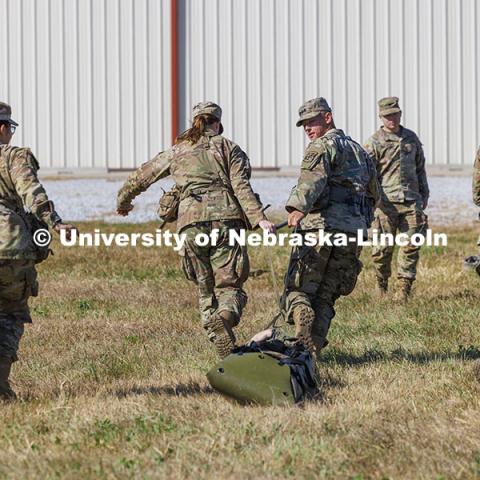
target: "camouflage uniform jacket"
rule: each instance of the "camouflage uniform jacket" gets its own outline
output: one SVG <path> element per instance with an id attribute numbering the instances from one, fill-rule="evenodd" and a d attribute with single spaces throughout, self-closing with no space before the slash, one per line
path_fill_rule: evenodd
<path id="1" fill-rule="evenodd" d="M 375 161 L 379 181 L 381 188 L 382 200 L 397 203 L 402 203 L 412 201 L 419 201 L 423 203 L 429 198 L 429 190 L 425 168 L 425 159 L 422 144 L 414 132 L 401 126 L 398 133 L 387 133 L 382 127 L 370 137 L 365 147 Z"/>
<path id="2" fill-rule="evenodd" d="M 301 222 L 301 229 L 305 230 L 320 229 L 330 229 L 356 233 L 359 229 L 366 231 L 370 224 L 374 206 L 378 200 L 378 185 L 376 177 L 376 172 L 373 162 L 365 150 L 339 129 L 332 129 L 320 138 L 313 140 L 306 149 L 302 163 L 300 177 L 289 198 L 286 205 L 287 211 L 297 210 L 307 214 Z"/>
<path id="3" fill-rule="evenodd" d="M 128 207 L 134 198 L 155 182 L 167 176 L 171 175 L 182 192 L 177 225 L 179 231 L 189 225 L 198 222 L 240 219 L 247 219 L 252 226 L 257 226 L 265 217 L 261 210 L 262 206 L 252 189 L 250 183 L 251 169 L 248 157 L 239 146 L 222 136 L 207 130 L 205 135 L 195 144 L 182 142 L 159 154 L 144 164 L 128 178 L 118 194 L 117 207 Z"/>
<path id="4" fill-rule="evenodd" d="M 55 210 L 37 176 L 39 164 L 29 149 L 0 144 L 0 259 L 22 259 L 27 260 L 36 258 L 35 248 L 32 241 L 31 228 L 25 214 L 25 210 L 29 211 L 39 219 L 45 222 L 50 228 L 62 221 Z"/>
<path id="5" fill-rule="evenodd" d="M 476 206 L 480 207 L 480 148 L 479 148 L 476 156 L 474 165 L 473 184 L 473 200 Z"/>

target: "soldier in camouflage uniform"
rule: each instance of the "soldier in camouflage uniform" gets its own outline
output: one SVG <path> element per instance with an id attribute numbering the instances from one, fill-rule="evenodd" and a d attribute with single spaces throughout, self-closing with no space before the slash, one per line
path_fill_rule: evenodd
<path id="1" fill-rule="evenodd" d="M 480 207 L 480 147 L 477 152 L 474 164 L 474 169 L 473 174 L 472 185 L 473 201 L 476 206 Z M 480 255 L 469 256 L 469 257 L 465 259 L 464 265 L 466 268 L 470 268 L 475 269 L 476 273 L 480 275 Z M 477 246 L 480 246 L 480 236 L 477 240 Z"/>
<path id="2" fill-rule="evenodd" d="M 314 98 L 300 107 L 297 127 L 303 126 L 305 133 L 311 141 L 306 150 L 302 161 L 300 177 L 286 204 L 289 226 L 294 227 L 301 233 L 324 231 L 328 233 L 343 233 L 350 237 L 356 237 L 358 230 L 366 238 L 367 230 L 373 218 L 374 206 L 378 198 L 378 190 L 375 167 L 367 152 L 341 130 L 335 127 L 330 107 L 324 98 Z M 362 266 L 359 259 L 360 249 L 355 238 L 350 240 L 346 246 L 317 245 L 313 247 L 305 246 L 294 249 L 292 257 L 292 264 L 287 274 L 287 310 L 289 318 L 295 325 L 297 337 L 316 355 L 327 343 L 327 334 L 335 313 L 334 305 L 339 296 L 351 294 Z"/>
<path id="3" fill-rule="evenodd" d="M 238 325 L 247 297 L 242 287 L 249 274 L 249 263 L 246 248 L 239 245 L 228 245 L 228 230 L 245 228 L 247 222 L 253 227 L 260 226 L 270 231 L 274 231 L 274 225 L 268 221 L 262 211 L 262 205 L 252 190 L 249 180 L 251 173 L 249 159 L 239 146 L 222 136 L 221 107 L 211 102 L 203 102 L 193 108 L 193 126 L 177 138 L 175 145 L 144 164 L 128 178 L 118 194 L 117 211 L 124 216 L 133 208 L 131 202 L 135 197 L 161 178 L 171 175 L 181 192 L 177 226 L 177 231 L 186 234 L 187 238 L 182 260 L 182 267 L 187 279 L 193 281 L 198 287 L 200 312 L 203 325 L 221 358 L 228 355 L 234 345 L 235 339 L 232 328 Z M 210 234 L 214 228 L 219 230 L 219 239 L 216 246 L 198 246 L 194 240 L 198 233 Z"/>
<path id="4" fill-rule="evenodd" d="M 473 195 L 473 200 L 476 206 L 480 207 L 480 146 L 476 155 L 474 166 L 474 170 L 472 187 Z"/>
<path id="5" fill-rule="evenodd" d="M 473 201 L 476 206 L 480 207 L 480 146 L 475 157 L 474 168 L 472 185 Z M 477 274 L 480 275 L 480 256 L 476 255 L 478 256 L 473 256 L 466 259 L 466 262 L 470 262 L 474 267 Z M 480 382 L 480 360 L 475 360 L 473 367 L 473 372 L 476 379 Z M 480 246 L 480 236 L 477 241 L 477 246 Z"/>
<path id="6" fill-rule="evenodd" d="M 0 400 L 15 400 L 15 394 L 8 383 L 12 362 L 16 361 L 19 343 L 24 331 L 24 323 L 30 323 L 31 319 L 28 306 L 28 297 L 38 295 L 38 285 L 35 264 L 38 260 L 38 253 L 32 239 L 31 226 L 25 211 L 26 208 L 39 220 L 44 222 L 55 231 L 65 228 L 68 234 L 73 226 L 62 224 L 60 218 L 54 209 L 37 177 L 38 163 L 29 148 L 10 147 L 9 143 L 18 124 L 12 120 L 10 106 L 0 101 Z"/>
<path id="7" fill-rule="evenodd" d="M 365 146 L 374 160 L 381 189 L 381 201 L 376 213 L 373 227 L 380 232 L 393 234 L 406 233 L 410 236 L 415 233 L 422 233 L 427 227 L 427 218 L 423 211 L 428 206 L 429 191 L 425 168 L 425 159 L 421 142 L 413 131 L 407 129 L 400 124 L 401 112 L 397 97 L 387 97 L 379 100 L 379 115 L 383 123 L 382 127 L 370 137 Z M 415 279 L 420 247 L 409 245 L 399 249 L 398 260 L 398 276 L 401 286 L 400 294 L 403 301 L 407 300 L 411 292 L 412 285 Z M 387 292 L 389 278 L 391 274 L 391 264 L 394 247 L 390 246 L 373 247 L 372 254 L 379 291 L 383 294 Z"/>

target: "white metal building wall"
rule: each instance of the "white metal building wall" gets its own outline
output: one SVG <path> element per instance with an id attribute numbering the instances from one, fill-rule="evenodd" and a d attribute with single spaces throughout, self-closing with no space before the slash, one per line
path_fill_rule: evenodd
<path id="1" fill-rule="evenodd" d="M 337 125 L 363 142 L 377 127 L 376 100 L 385 95 L 400 95 L 405 125 L 419 132 L 430 164 L 471 164 L 480 136 L 480 103 L 477 91 L 480 77 L 480 2 L 476 0 L 178 0 L 180 130 L 187 126 L 192 105 L 207 98 L 218 102 L 223 106 L 225 132 L 249 153 L 253 165 L 264 167 L 298 165 L 305 142 L 302 132 L 294 127 L 298 106 L 306 99 L 323 94 L 333 107 Z M 171 54 L 170 10 L 171 0 L 0 0 L 0 17 L 7 20 L 0 32 L 0 99 L 10 102 L 21 125 L 16 137 L 17 143 L 32 146 L 43 166 L 58 168 L 130 168 L 138 165 L 171 142 Z"/>
<path id="2" fill-rule="evenodd" d="M 56 168 L 129 168 L 140 164 L 169 143 L 171 138 L 170 71 L 170 0 L 0 0 L 0 16 L 3 25 L 0 31 L 0 56 L 2 63 L 0 74 L 0 99 L 9 102 L 14 110 L 14 116 L 21 124 L 15 137 L 16 144 L 32 146 L 42 166 Z"/>
<path id="3" fill-rule="evenodd" d="M 248 152 L 254 165 L 266 167 L 299 164 L 305 142 L 302 132 L 294 126 L 298 108 L 303 101 L 320 95 L 325 96 L 333 107 L 336 123 L 354 138 L 363 141 L 379 126 L 375 100 L 388 95 L 399 95 L 404 113 L 404 124 L 417 132 L 424 143 L 428 162 L 432 164 L 471 164 L 480 138 L 480 106 L 478 90 L 480 78 L 480 1 L 474 0 L 182 0 L 181 37 L 185 37 L 185 57 L 180 76 L 184 75 L 180 96 L 183 100 L 180 116 L 183 128 L 190 119 L 190 106 L 203 99 L 218 101 L 225 111 L 224 131 Z"/>

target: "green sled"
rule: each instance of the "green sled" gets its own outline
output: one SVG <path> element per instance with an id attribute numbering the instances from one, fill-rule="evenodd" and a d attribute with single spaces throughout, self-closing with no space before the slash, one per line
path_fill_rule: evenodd
<path id="1" fill-rule="evenodd" d="M 291 375 L 289 366 L 280 364 L 279 360 L 263 353 L 257 352 L 232 353 L 220 362 L 208 372 L 207 377 L 212 387 L 219 392 L 242 403 L 254 403 L 262 405 L 295 405 L 295 400 L 291 383 Z"/>

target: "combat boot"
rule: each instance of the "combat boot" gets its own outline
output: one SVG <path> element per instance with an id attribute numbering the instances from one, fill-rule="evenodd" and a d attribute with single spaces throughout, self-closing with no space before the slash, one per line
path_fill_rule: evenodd
<path id="1" fill-rule="evenodd" d="M 329 343 L 329 341 L 324 338 L 324 337 L 312 335 L 312 337 L 313 343 L 315 347 L 315 351 L 317 356 L 323 348 L 327 347 Z"/>
<path id="2" fill-rule="evenodd" d="M 213 342 L 219 356 L 222 359 L 229 355 L 234 347 L 236 339 L 232 327 L 238 323 L 236 316 L 233 312 L 224 310 L 216 313 L 212 316 L 206 327 L 208 333 L 209 339 Z"/>
<path id="3" fill-rule="evenodd" d="M 292 313 L 292 317 L 295 327 L 295 337 L 304 344 L 316 359 L 316 350 L 314 341 L 312 337 L 312 329 L 315 318 L 315 314 L 313 309 L 306 305 L 295 306 Z"/>
<path id="4" fill-rule="evenodd" d="M 397 294 L 396 299 L 404 303 L 408 301 L 409 297 L 411 296 L 412 286 L 414 281 L 413 279 L 405 278 L 400 278 L 400 289 Z"/>
<path id="5" fill-rule="evenodd" d="M 377 285 L 377 290 L 381 296 L 383 296 L 387 294 L 388 290 L 388 279 L 385 279 L 380 277 L 376 277 Z"/>
<path id="6" fill-rule="evenodd" d="M 9 383 L 9 379 L 11 368 L 12 362 L 10 358 L 0 357 L 0 400 L 7 401 L 13 401 L 17 399 L 15 392 L 11 388 Z"/>

